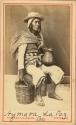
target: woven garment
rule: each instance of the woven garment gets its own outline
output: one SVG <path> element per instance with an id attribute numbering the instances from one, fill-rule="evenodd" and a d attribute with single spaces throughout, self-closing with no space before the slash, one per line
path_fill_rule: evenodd
<path id="1" fill-rule="evenodd" d="M 11 39 L 10 49 L 11 55 L 15 55 L 14 54 L 16 55 L 18 53 L 18 49 L 20 45 L 31 43 L 37 43 L 39 47 L 40 44 L 43 44 L 43 37 L 41 33 L 40 32 L 40 37 L 35 36 L 34 34 L 29 31 L 30 30 L 26 28 L 25 30 L 20 33 L 16 33 L 14 37 Z"/>

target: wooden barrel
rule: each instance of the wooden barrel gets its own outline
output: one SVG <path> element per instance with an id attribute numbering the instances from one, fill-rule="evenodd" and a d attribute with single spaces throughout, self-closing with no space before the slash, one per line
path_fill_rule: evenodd
<path id="1" fill-rule="evenodd" d="M 33 102 L 34 100 L 34 98 L 35 88 L 33 84 L 29 84 L 28 87 L 24 82 L 20 81 L 18 81 L 15 83 L 16 95 L 17 101 L 21 104 L 29 104 Z"/>

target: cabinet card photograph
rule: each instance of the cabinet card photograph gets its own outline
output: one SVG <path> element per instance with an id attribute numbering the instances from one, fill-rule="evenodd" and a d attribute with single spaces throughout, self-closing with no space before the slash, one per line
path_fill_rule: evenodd
<path id="1" fill-rule="evenodd" d="M 1 116 L 0 120 L 2 124 L 6 123 L 10 124 L 39 124 L 44 125 L 42 124 L 67 125 L 75 125 L 75 68 L 75 13 L 76 3 L 72 1 L 57 1 L 59 2 L 53 1 L 20 1 L 22 0 L 17 1 L 9 0 L 0 2 L 1 15 L 0 24 L 1 22 L 0 43 L 0 84 L 1 82 L 0 93 L 1 97 L 0 100 L 0 116 Z"/>

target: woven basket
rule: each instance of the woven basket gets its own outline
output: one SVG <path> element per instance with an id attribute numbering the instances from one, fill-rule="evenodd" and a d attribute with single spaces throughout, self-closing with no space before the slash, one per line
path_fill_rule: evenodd
<path id="1" fill-rule="evenodd" d="M 27 85 L 24 84 L 26 83 L 19 81 L 15 83 L 16 95 L 17 101 L 21 104 L 29 104 L 33 102 L 34 101 L 34 97 L 35 89 L 34 85 L 31 84 L 27 86 Z"/>

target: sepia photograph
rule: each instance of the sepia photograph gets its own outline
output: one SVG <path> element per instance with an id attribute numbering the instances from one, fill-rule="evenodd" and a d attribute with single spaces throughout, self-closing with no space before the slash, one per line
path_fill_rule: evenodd
<path id="1" fill-rule="evenodd" d="M 29 122 L 33 124 L 38 122 L 43 124 L 48 122 L 50 124 L 54 122 L 60 122 L 69 125 L 72 123 L 74 112 L 73 113 L 74 101 L 74 95 L 73 97 L 75 86 L 75 64 L 74 60 L 75 54 L 75 40 L 73 41 L 73 18 L 74 14 L 73 13 L 73 4 L 69 2 L 65 3 L 57 2 L 21 2 L 9 2 L 3 3 L 2 10 L 3 8 L 3 22 L 2 31 L 3 37 L 1 46 L 3 46 L 1 54 L 3 60 L 2 60 L 0 66 L 2 63 L 1 71 L 3 71 L 3 77 L 1 77 L 2 81 L 3 94 L 2 99 L 3 104 L 2 107 L 2 121 L 6 123 L 15 122 L 27 123 Z"/>

